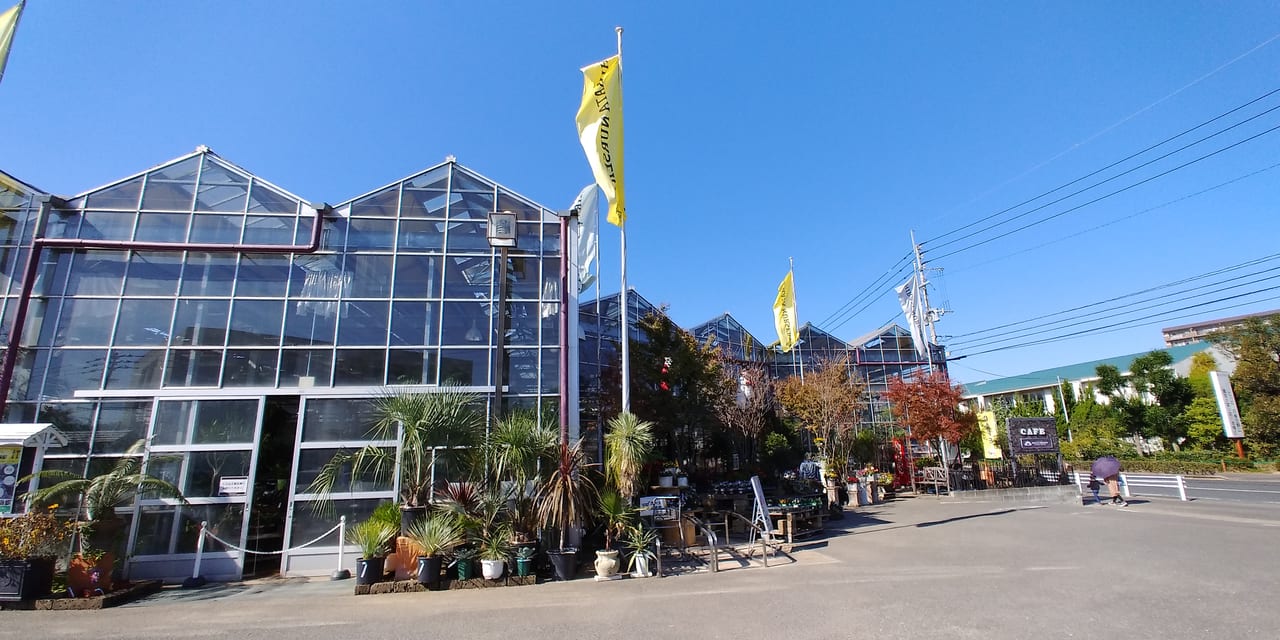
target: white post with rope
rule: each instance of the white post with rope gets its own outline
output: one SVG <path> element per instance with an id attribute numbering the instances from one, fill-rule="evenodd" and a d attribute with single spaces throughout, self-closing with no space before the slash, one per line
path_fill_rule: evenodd
<path id="1" fill-rule="evenodd" d="M 344 561 L 343 556 L 344 554 L 345 540 L 346 518 L 344 514 L 340 519 L 338 532 L 339 534 L 337 556 L 337 567 L 330 577 L 332 581 L 349 579 L 351 575 L 350 571 L 344 568 Z"/>
<path id="2" fill-rule="evenodd" d="M 197 588 L 205 586 L 207 580 L 203 577 L 200 574 L 205 537 L 207 526 L 207 521 L 202 521 L 199 526 L 197 544 L 192 576 L 183 582 L 183 588 Z"/>

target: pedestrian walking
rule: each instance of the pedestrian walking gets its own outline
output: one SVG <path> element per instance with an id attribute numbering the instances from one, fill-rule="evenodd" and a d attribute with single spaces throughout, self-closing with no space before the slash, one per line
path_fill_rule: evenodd
<path id="1" fill-rule="evenodd" d="M 1091 466 L 1091 474 L 1095 477 L 1101 477 L 1107 486 L 1111 497 L 1111 503 L 1123 507 L 1128 505 L 1120 494 L 1119 485 L 1119 474 L 1121 470 L 1120 461 L 1114 456 L 1108 455 L 1096 459 Z"/>
<path id="2" fill-rule="evenodd" d="M 1094 504 L 1101 504 L 1100 490 L 1102 485 L 1095 475 L 1091 473 L 1087 487 L 1091 490 L 1094 502 Z"/>

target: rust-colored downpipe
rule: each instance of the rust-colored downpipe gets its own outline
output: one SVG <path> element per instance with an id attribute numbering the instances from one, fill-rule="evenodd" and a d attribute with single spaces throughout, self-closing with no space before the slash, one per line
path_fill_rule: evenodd
<path id="1" fill-rule="evenodd" d="M 147 242 L 69 238 L 46 238 L 42 236 L 55 200 L 52 196 L 40 196 L 37 218 L 23 278 L 23 282 L 3 363 L 0 367 L 0 421 L 4 418 L 13 375 L 30 300 L 38 274 L 41 254 L 44 247 L 64 249 L 89 249 L 131 251 L 235 253 L 309 254 L 318 251 L 321 245 L 324 215 L 333 209 L 325 203 L 315 208 L 310 244 L 296 245 L 224 244 Z"/>

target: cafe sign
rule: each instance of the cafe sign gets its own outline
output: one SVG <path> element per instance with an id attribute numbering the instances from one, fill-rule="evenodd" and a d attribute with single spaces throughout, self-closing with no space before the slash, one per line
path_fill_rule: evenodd
<path id="1" fill-rule="evenodd" d="M 1056 419 L 1052 417 L 1041 417 L 1037 418 L 1007 418 L 1008 437 L 1012 455 L 1049 454 L 1055 454 L 1059 452 L 1059 444 L 1057 431 Z"/>

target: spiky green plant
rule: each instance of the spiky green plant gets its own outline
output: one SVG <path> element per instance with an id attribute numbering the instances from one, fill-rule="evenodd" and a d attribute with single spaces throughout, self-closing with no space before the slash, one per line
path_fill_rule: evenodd
<path id="1" fill-rule="evenodd" d="M 496 528 L 479 540 L 479 555 L 482 560 L 504 560 L 512 554 L 514 546 L 511 540 L 511 530 L 509 526 L 503 525 Z"/>
<path id="2" fill-rule="evenodd" d="M 346 535 L 346 541 L 359 547 L 362 559 L 369 559 L 385 555 L 390 540 L 398 531 L 398 527 L 384 521 L 373 519 L 369 519 L 350 527 Z"/>
<path id="3" fill-rule="evenodd" d="M 399 456 L 394 448 L 368 445 L 358 450 L 339 452 L 323 467 L 306 491 L 324 496 L 331 496 L 348 465 L 352 477 L 370 476 L 379 480 L 387 480 L 395 467 L 399 467 L 400 497 L 402 506 L 416 507 L 426 505 L 431 495 L 432 466 L 477 443 L 482 432 L 483 419 L 478 409 L 479 396 L 456 385 L 441 385 L 439 390 L 431 392 L 387 393 L 372 401 L 377 420 L 368 432 L 370 440 L 400 441 Z M 323 508 L 329 505 L 327 499 L 317 503 Z"/>
<path id="4" fill-rule="evenodd" d="M 540 487 L 537 497 L 539 522 L 544 527 L 555 527 L 559 532 L 559 549 L 564 550 L 567 532 L 569 528 L 586 520 L 595 504 L 597 491 L 593 480 L 589 474 L 590 466 L 584 453 L 582 439 L 569 446 L 561 446 L 560 463 L 545 483 Z"/>
<path id="5" fill-rule="evenodd" d="M 605 549 L 613 549 L 615 540 L 625 533 L 634 518 L 634 511 L 627 502 L 616 490 L 606 489 L 599 494 L 599 513 L 604 526 L 605 540 Z"/>
<path id="6" fill-rule="evenodd" d="M 546 462 L 549 469 L 554 463 L 559 436 L 558 430 L 552 427 L 553 422 L 546 420 L 539 422 L 534 411 L 524 409 L 515 411 L 498 422 L 488 435 L 483 449 L 485 458 L 493 477 L 500 481 L 509 480 L 514 484 L 514 497 L 519 498 L 523 496 L 530 480 L 537 477 L 540 463 Z"/>
<path id="7" fill-rule="evenodd" d="M 414 521 L 405 534 L 423 556 L 441 556 L 463 542 L 465 538 L 462 526 L 452 514 L 437 512 Z"/>
<path id="8" fill-rule="evenodd" d="M 654 446 L 653 423 L 641 420 L 635 415 L 629 412 L 623 412 L 609 421 L 609 430 L 604 437 L 606 451 L 605 466 L 607 481 L 617 488 L 622 497 L 629 503 L 638 493 L 640 472 Z"/>

